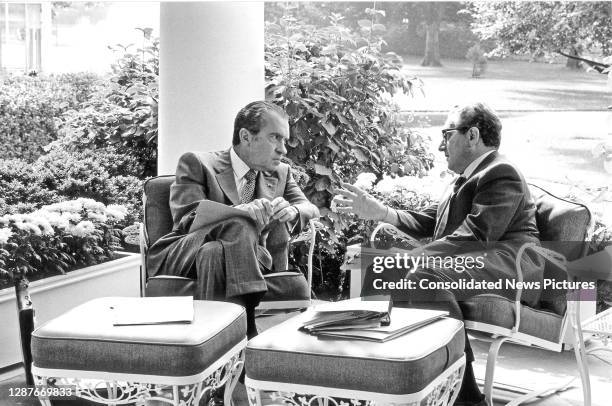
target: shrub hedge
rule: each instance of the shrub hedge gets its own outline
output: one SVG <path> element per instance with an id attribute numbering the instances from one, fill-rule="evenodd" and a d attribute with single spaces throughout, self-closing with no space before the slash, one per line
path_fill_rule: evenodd
<path id="1" fill-rule="evenodd" d="M 0 159 L 20 158 L 30 163 L 44 153 L 43 147 L 58 138 L 57 119 L 66 111 L 76 108 L 83 102 L 87 100 L 104 85 L 98 76 L 88 73 L 80 74 L 67 74 L 45 77 L 11 76 L 0 82 Z"/>

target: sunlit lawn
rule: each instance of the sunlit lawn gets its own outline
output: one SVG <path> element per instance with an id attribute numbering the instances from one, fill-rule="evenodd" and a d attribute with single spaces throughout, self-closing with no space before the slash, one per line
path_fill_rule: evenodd
<path id="1" fill-rule="evenodd" d="M 414 111 L 415 121 L 411 124 L 431 138 L 431 148 L 436 157 L 436 166 L 445 167 L 446 163 L 442 154 L 437 151 L 442 126 L 448 109 L 456 104 L 472 100 L 482 100 L 489 104 L 501 114 L 503 124 L 501 152 L 518 165 L 529 180 L 553 188 L 557 193 L 565 194 L 569 192 L 582 196 L 585 201 L 592 201 L 603 189 L 609 188 L 600 204 L 610 204 L 612 185 L 612 176 L 604 171 L 603 160 L 593 157 L 592 151 L 596 145 L 603 142 L 612 145 L 612 112 L 605 108 L 612 103 L 612 89 L 608 86 L 606 76 L 592 72 L 567 70 L 562 64 L 529 63 L 520 61 L 490 62 L 488 70 L 484 77 L 479 79 L 471 79 L 471 67 L 467 61 L 444 61 L 443 68 L 425 68 L 418 66 L 419 60 L 415 58 L 406 58 L 406 71 L 419 76 L 424 82 L 425 96 L 419 95 L 411 99 L 406 97 L 399 98 L 403 110 Z"/>
<path id="2" fill-rule="evenodd" d="M 480 78 L 471 78 L 472 65 L 466 60 L 442 60 L 443 67 L 421 67 L 419 58 L 405 57 L 405 72 L 422 79 L 424 95 L 417 91 L 414 98 L 404 97 L 397 98 L 403 109 L 421 111 L 447 111 L 450 106 L 472 100 L 485 100 L 498 110 L 525 111 L 542 110 L 546 111 L 573 110 L 602 111 L 612 103 L 612 87 L 608 84 L 606 75 L 594 72 L 576 71 L 569 70 L 562 64 L 532 63 L 524 61 L 490 61 L 486 73 Z"/>

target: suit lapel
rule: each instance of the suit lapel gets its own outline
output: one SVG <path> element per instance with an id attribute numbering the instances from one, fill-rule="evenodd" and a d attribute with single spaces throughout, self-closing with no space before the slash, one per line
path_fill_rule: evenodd
<path id="1" fill-rule="evenodd" d="M 256 195 L 257 198 L 265 198 L 271 201 L 276 197 L 276 190 L 278 182 L 278 178 L 271 176 L 266 175 L 264 172 L 260 172 L 257 180 Z"/>
<path id="2" fill-rule="evenodd" d="M 240 204 L 240 200 L 238 195 L 237 186 L 235 183 L 234 172 L 231 163 L 230 152 L 228 150 L 219 156 L 219 158 L 215 166 L 217 171 L 216 178 L 219 185 L 223 192 L 234 205 Z"/>
<path id="3" fill-rule="evenodd" d="M 457 191 L 457 194 L 453 193 L 453 188 L 452 186 L 454 182 L 449 185 L 445 198 L 438 208 L 436 225 L 434 232 L 434 240 L 441 238 L 444 234 L 448 221 L 452 200 L 459 194 L 459 190 L 466 184 L 468 180 L 476 175 L 485 168 L 491 164 L 498 156 L 498 152 L 494 151 L 485 158 L 475 169 Z"/>

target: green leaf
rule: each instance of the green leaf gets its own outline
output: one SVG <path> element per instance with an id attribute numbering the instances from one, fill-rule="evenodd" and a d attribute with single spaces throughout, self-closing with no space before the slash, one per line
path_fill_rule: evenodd
<path id="1" fill-rule="evenodd" d="M 337 127 L 332 124 L 329 120 L 321 120 L 321 124 L 322 126 L 327 132 L 330 136 L 333 136 L 337 131 Z"/>
<path id="2" fill-rule="evenodd" d="M 368 161 L 368 157 L 366 155 L 361 149 L 357 148 L 353 148 L 351 151 L 353 154 L 359 161 L 364 162 Z"/>
<path id="3" fill-rule="evenodd" d="M 324 165 L 319 164 L 315 163 L 314 168 L 316 173 L 320 175 L 331 176 L 333 172 L 332 169 L 329 168 Z"/>
<path id="4" fill-rule="evenodd" d="M 326 176 L 322 176 L 322 177 L 318 179 L 315 183 L 315 189 L 318 191 L 325 191 L 330 185 L 331 184 L 329 178 Z"/>

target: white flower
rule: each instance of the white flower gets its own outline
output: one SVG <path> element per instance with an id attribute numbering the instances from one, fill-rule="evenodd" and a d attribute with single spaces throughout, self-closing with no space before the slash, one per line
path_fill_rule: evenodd
<path id="1" fill-rule="evenodd" d="M 367 190 L 371 189 L 373 184 L 376 179 L 376 176 L 372 173 L 363 173 L 359 174 L 356 181 L 353 186 L 355 186 L 362 189 Z"/>
<path id="2" fill-rule="evenodd" d="M 32 223 L 25 221 L 15 221 L 14 226 L 20 230 L 24 231 L 28 231 L 31 232 L 36 235 L 42 235 L 40 228 L 36 225 Z"/>
<path id="3" fill-rule="evenodd" d="M 69 227 L 69 221 L 66 217 L 61 214 L 56 212 L 52 212 L 44 210 L 39 210 L 40 215 L 44 217 L 48 221 L 51 226 L 59 229 L 64 230 Z M 66 213 L 66 216 L 76 216 L 72 213 Z M 78 217 L 77 222 L 80 221 L 80 216 L 76 215 Z"/>
<path id="4" fill-rule="evenodd" d="M 53 235 L 54 231 L 50 223 L 47 219 L 44 211 L 39 210 L 27 215 L 27 218 L 30 223 L 38 226 L 41 231 L 43 235 Z"/>
<path id="5" fill-rule="evenodd" d="M 95 220 L 102 223 L 105 223 L 108 219 L 107 215 L 103 213 L 93 212 L 88 212 L 87 215 L 87 217 L 93 220 Z"/>
<path id="6" fill-rule="evenodd" d="M 80 198 L 76 200 L 82 207 L 89 211 L 99 211 L 101 212 L 105 210 L 105 205 L 102 203 L 89 198 Z"/>
<path id="7" fill-rule="evenodd" d="M 95 227 L 93 223 L 90 221 L 85 220 L 78 223 L 76 226 L 69 228 L 68 232 L 73 235 L 79 237 L 86 237 L 91 235 L 95 231 Z"/>
<path id="8" fill-rule="evenodd" d="M 65 219 L 67 222 L 78 223 L 80 220 L 81 222 L 81 215 L 77 213 L 67 212 L 62 212 L 61 215 L 61 217 Z"/>
<path id="9" fill-rule="evenodd" d="M 6 244 L 11 236 L 13 235 L 13 232 L 8 228 L 0 228 L 0 244 Z"/>
<path id="10" fill-rule="evenodd" d="M 48 205 L 42 207 L 43 210 L 45 210 L 63 213 L 65 212 L 74 213 L 79 213 L 83 207 L 81 203 L 77 200 L 71 200 L 69 201 L 65 201 Z"/>
<path id="11" fill-rule="evenodd" d="M 107 215 L 112 218 L 119 220 L 123 220 L 126 216 L 128 211 L 126 207 L 122 205 L 111 204 L 106 207 L 106 215 Z"/>
<path id="12" fill-rule="evenodd" d="M 387 175 L 383 175 L 383 179 L 377 183 L 374 189 L 377 192 L 383 194 L 390 194 L 394 192 L 395 188 L 395 184 L 394 179 Z"/>

